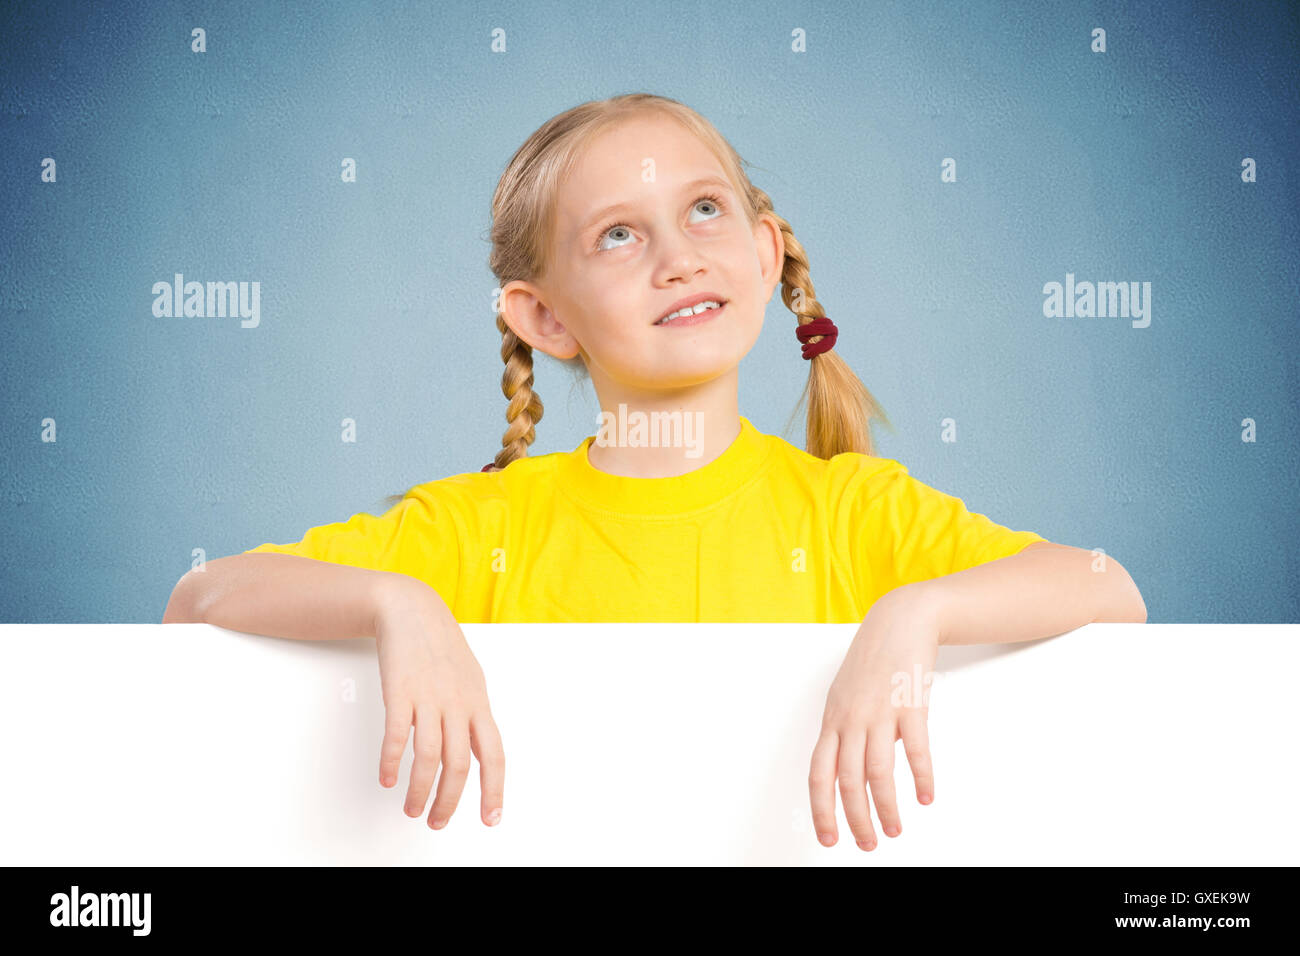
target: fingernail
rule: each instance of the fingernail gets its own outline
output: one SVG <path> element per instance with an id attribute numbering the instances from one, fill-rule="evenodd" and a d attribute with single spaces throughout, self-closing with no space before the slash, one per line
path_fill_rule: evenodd
<path id="1" fill-rule="evenodd" d="M 446 825 L 447 820 L 443 819 L 436 819 L 432 821 L 431 826 L 433 829 L 437 829 L 441 828 Z"/>
<path id="2" fill-rule="evenodd" d="M 858 841 L 858 845 L 861 849 L 869 851 L 875 848 L 875 842 L 871 840 Z"/>
<path id="3" fill-rule="evenodd" d="M 500 808 L 496 808 L 491 811 L 488 816 L 487 821 L 490 826 L 494 826 L 500 822 L 502 812 Z"/>
<path id="4" fill-rule="evenodd" d="M 922 795 L 920 799 L 922 804 L 929 804 L 933 799 L 932 795 L 927 793 Z"/>
<path id="5" fill-rule="evenodd" d="M 886 835 L 893 837 L 898 835 L 900 831 L 899 827 L 891 824 L 885 828 Z"/>
<path id="6" fill-rule="evenodd" d="M 826 846 L 832 845 L 835 837 L 829 833 L 823 833 L 819 835 L 819 839 L 822 844 Z"/>
<path id="7" fill-rule="evenodd" d="M 382 785 L 386 787 L 390 787 L 394 785 L 395 782 L 395 778 L 391 776 L 384 776 L 381 781 Z"/>

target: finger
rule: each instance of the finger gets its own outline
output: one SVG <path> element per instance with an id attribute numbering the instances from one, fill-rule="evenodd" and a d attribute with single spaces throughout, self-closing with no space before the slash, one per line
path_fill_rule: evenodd
<path id="1" fill-rule="evenodd" d="M 925 711 L 920 708 L 903 708 L 900 713 L 899 724 L 906 755 L 914 777 L 918 802 L 928 804 L 933 801 L 934 785 Z"/>
<path id="2" fill-rule="evenodd" d="M 895 837 L 902 833 L 893 778 L 894 764 L 894 754 L 897 726 L 892 719 L 888 722 L 876 725 L 869 733 L 866 750 L 866 775 L 882 828 L 887 836 Z"/>
<path id="3" fill-rule="evenodd" d="M 431 703 L 416 707 L 415 719 L 414 759 L 405 809 L 408 816 L 417 817 L 422 814 L 435 778 L 441 751 L 441 716 L 438 708 Z"/>
<path id="4" fill-rule="evenodd" d="M 814 828 L 819 840 L 824 846 L 832 846 L 837 840 L 837 831 L 835 807 L 835 786 L 839 741 L 838 734 L 825 730 L 819 738 L 812 755 L 809 778 L 809 788 Z"/>
<path id="5" fill-rule="evenodd" d="M 471 755 L 468 720 L 463 716 L 443 715 L 442 757 L 442 768 L 434 803 L 429 816 L 429 825 L 435 829 L 443 828 L 454 812 L 464 788 L 471 765 Z"/>
<path id="6" fill-rule="evenodd" d="M 400 764 L 406 745 L 412 720 L 412 709 L 409 702 L 403 702 L 387 708 L 386 714 L 385 733 L 381 747 L 380 770 L 380 782 L 383 787 L 392 787 L 396 784 Z"/>
<path id="7" fill-rule="evenodd" d="M 471 747 L 480 767 L 481 815 L 484 823 L 492 827 L 499 823 L 503 804 L 504 774 L 504 752 L 499 731 L 489 712 L 483 712 L 470 720 L 470 739 Z"/>
<path id="8" fill-rule="evenodd" d="M 842 738 L 839 756 L 837 775 L 847 823 L 859 847 L 865 850 L 873 849 L 877 843 L 871 821 L 864 774 L 864 757 L 867 744 L 866 731 L 851 730 Z"/>

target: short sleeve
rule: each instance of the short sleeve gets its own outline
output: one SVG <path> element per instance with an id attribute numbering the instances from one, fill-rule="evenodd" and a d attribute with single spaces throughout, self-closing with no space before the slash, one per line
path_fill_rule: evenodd
<path id="1" fill-rule="evenodd" d="M 963 500 L 928 486 L 911 476 L 904 465 L 889 459 L 872 459 L 855 496 L 850 537 L 867 605 L 897 587 L 950 574 L 1015 554 L 1033 542 L 1047 540 L 1035 532 L 1010 529 L 977 512 L 969 511 Z"/>
<path id="2" fill-rule="evenodd" d="M 460 544 L 456 521 L 449 503 L 430 491 L 429 484 L 410 489 L 402 500 L 381 516 L 358 512 L 346 521 L 309 528 L 299 542 L 287 544 L 264 543 L 243 553 L 277 553 L 301 556 L 332 563 L 404 574 L 420 579 L 434 589 L 449 606 L 453 604 L 459 582 Z"/>

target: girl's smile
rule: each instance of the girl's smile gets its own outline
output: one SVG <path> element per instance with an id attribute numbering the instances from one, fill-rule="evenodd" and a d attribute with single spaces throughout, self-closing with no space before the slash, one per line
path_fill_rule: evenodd
<path id="1" fill-rule="evenodd" d="M 656 325 L 697 325 L 716 317 L 728 301 L 710 292 L 690 297 L 685 304 L 678 306 L 655 322 Z"/>

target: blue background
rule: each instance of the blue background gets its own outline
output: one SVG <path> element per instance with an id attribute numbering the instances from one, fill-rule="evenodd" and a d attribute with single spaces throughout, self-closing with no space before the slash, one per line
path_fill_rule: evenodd
<path id="1" fill-rule="evenodd" d="M 1286 3 L 896 3 L 564 3 L 5 3 L 0 18 L 0 139 L 3 143 L 0 408 L 0 620 L 7 622 L 157 622 L 195 547 L 212 559 L 382 507 L 382 495 L 484 465 L 499 448 L 505 409 L 486 240 L 492 191 L 511 153 L 547 118 L 582 101 L 633 91 L 660 92 L 700 110 L 737 148 L 809 253 L 817 294 L 842 331 L 837 348 L 882 403 L 895 429 L 876 428 L 877 452 L 1005 525 L 1115 556 L 1140 584 L 1152 622 L 1297 621 L 1297 207 L 1297 8 Z M 803 412 L 786 428 L 809 371 L 777 294 L 760 340 L 741 367 L 740 410 L 760 428 L 803 446 Z M 238 318 L 154 318 L 152 286 L 179 271 L 189 280 L 261 282 L 261 327 L 242 329 Z M 536 388 L 546 407 L 531 454 L 571 450 L 594 431 L 598 409 L 591 386 L 539 355 Z M 1075 280 L 1152 282 L 1150 328 L 1118 318 L 1044 318 L 1042 286 Z M 191 28 L 207 29 L 207 53 L 190 52 Z M 1090 52 L 1091 29 L 1107 29 L 1107 53 Z M 339 440 L 344 417 L 358 421 L 356 445 Z M 359 181 L 340 181 L 342 158 L 356 158 Z M 939 181 L 944 157 L 957 159 L 957 183 Z M 57 184 L 40 182 L 43 158 L 57 160 Z M 957 419 L 958 442 L 939 440 L 945 417 Z M 57 443 L 40 441 L 43 418 L 57 420 Z M 792 29 L 807 30 L 807 53 L 791 52 Z M 1245 156 L 1258 162 L 1258 182 L 1240 180 Z M 491 30 L 505 29 L 507 52 L 491 52 Z M 1257 422 L 1257 443 L 1241 441 L 1243 418 Z"/>

